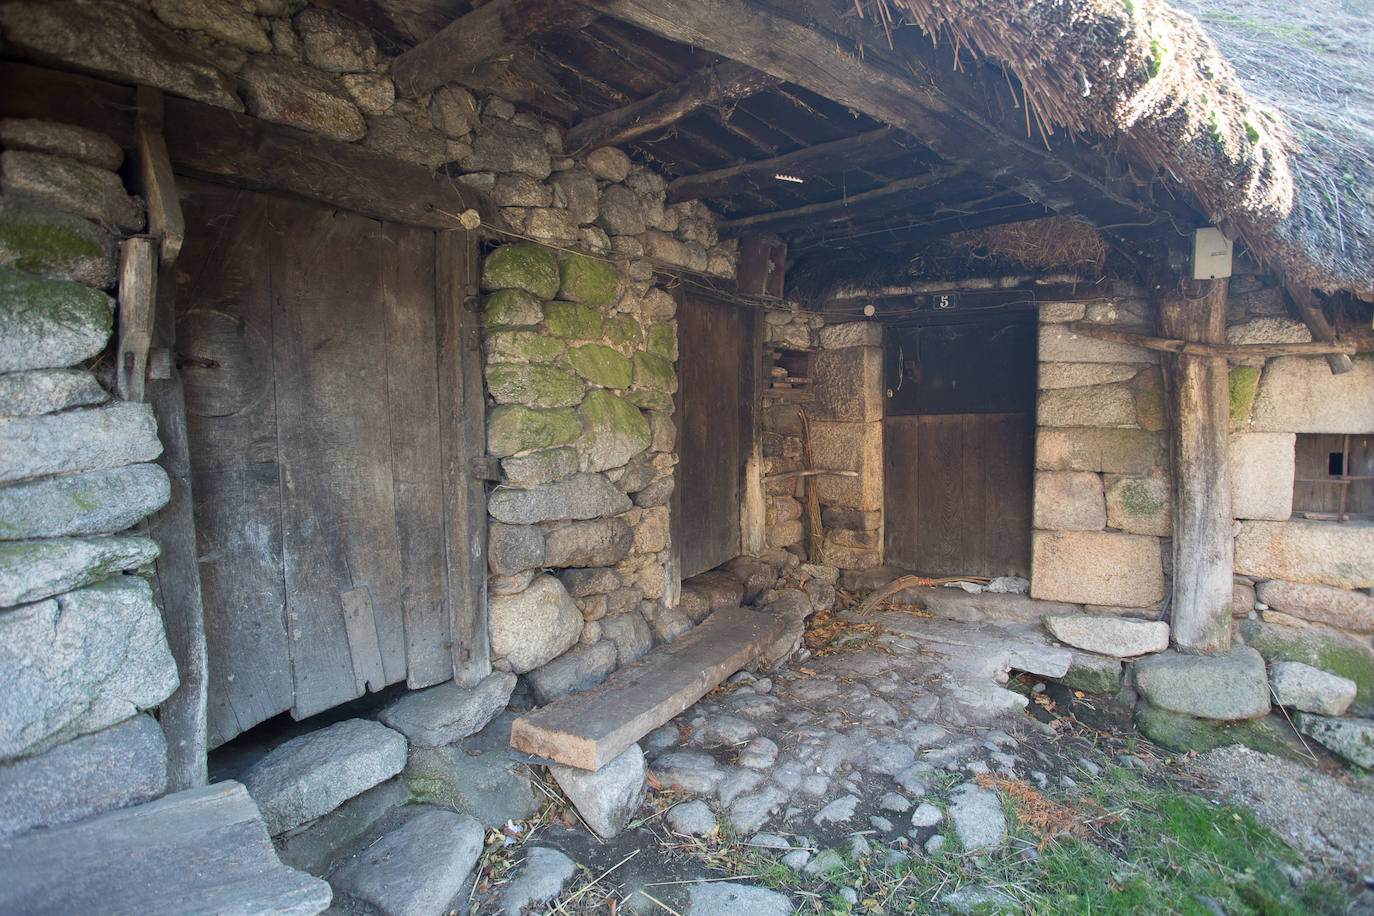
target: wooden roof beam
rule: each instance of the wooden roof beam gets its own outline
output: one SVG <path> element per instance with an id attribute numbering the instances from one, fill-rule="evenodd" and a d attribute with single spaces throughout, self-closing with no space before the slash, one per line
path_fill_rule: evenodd
<path id="1" fill-rule="evenodd" d="M 413 98 L 454 80 L 484 61 L 508 54 L 540 35 L 557 28 L 582 28 L 597 18 L 591 10 L 558 0 L 492 0 L 451 22 L 435 35 L 402 54 L 393 62 L 393 75 L 398 91 Z"/>
<path id="2" fill-rule="evenodd" d="M 847 167 L 860 167 L 865 160 L 864 153 L 882 145 L 897 134 L 891 127 L 884 128 L 803 148 L 787 154 L 678 178 L 667 186 L 667 202 L 674 203 L 695 199 L 731 196 L 745 190 L 755 190 L 767 187 L 777 174 L 804 175 L 823 171 L 835 171 L 837 161 Z"/>
<path id="3" fill-rule="evenodd" d="M 912 78 L 917 66 L 887 59 L 880 51 L 886 42 L 873 40 L 862 57 L 845 49 L 850 43 L 841 32 L 775 15 L 746 0 L 578 0 L 584 5 L 653 33 L 748 64 L 909 133 L 945 160 L 984 172 L 1004 186 L 1057 212 L 1088 199 L 1098 201 L 1094 214 L 1109 223 L 1137 221 L 1148 209 L 1133 187 L 1107 179 L 1096 155 L 1065 142 L 1056 150 L 1048 150 L 1040 137 L 1025 137 L 979 113 L 979 106 L 959 103 L 936 82 Z M 944 73 L 940 80 L 967 79 L 958 73 Z"/>
<path id="4" fill-rule="evenodd" d="M 737 61 L 726 61 L 705 68 L 682 81 L 645 98 L 586 120 L 571 128 L 565 138 L 565 148 L 572 152 L 619 144 L 672 124 L 704 106 L 739 99 L 770 88 L 780 82 L 775 78 Z"/>
<path id="5" fill-rule="evenodd" d="M 737 235 L 744 232 L 780 232 L 801 226 L 812 226 L 830 220 L 842 220 L 850 218 L 858 210 L 871 208 L 874 204 L 887 205 L 892 197 L 931 188 L 964 172 L 960 167 L 942 167 L 918 176 L 898 180 L 872 190 L 847 196 L 840 199 L 810 204 L 792 209 L 762 213 L 724 221 L 717 226 L 721 235 Z"/>

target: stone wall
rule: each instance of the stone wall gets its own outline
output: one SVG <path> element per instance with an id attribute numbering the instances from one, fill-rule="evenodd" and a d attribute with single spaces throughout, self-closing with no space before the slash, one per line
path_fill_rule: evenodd
<path id="1" fill-rule="evenodd" d="M 1035 489 L 1033 597 L 1086 604 L 1090 611 L 1146 616 L 1156 614 L 1168 587 L 1171 483 L 1168 466 L 1167 428 L 1157 355 L 1145 350 L 1074 334 L 1062 325 L 1069 320 L 1087 320 L 1124 330 L 1155 333 L 1152 307 L 1126 287 L 1117 297 L 1094 304 L 1052 304 L 1042 309 Z M 1374 524 L 1293 519 L 1294 450 L 1296 433 L 1374 433 L 1374 356 L 1356 357 L 1353 372 L 1333 376 L 1323 357 L 1286 357 L 1233 361 L 1230 368 L 1232 497 L 1237 533 L 1235 614 L 1243 616 L 1259 608 L 1270 622 L 1331 625 L 1367 635 L 1374 630 L 1374 600 L 1364 591 L 1374 584 Z M 1230 284 L 1227 341 L 1234 344 L 1311 341 L 1307 327 L 1289 315 L 1281 288 L 1242 262 Z"/>
<path id="2" fill-rule="evenodd" d="M 1231 462 L 1234 512 L 1237 518 L 1236 573 L 1251 603 L 1237 602 L 1235 610 L 1280 627 L 1320 627 L 1345 631 L 1368 647 L 1374 624 L 1374 523 L 1363 521 L 1338 522 L 1293 517 L 1296 436 L 1301 433 L 1374 434 L 1374 355 L 1356 356 L 1352 372 L 1335 375 L 1323 357 L 1282 357 L 1233 363 L 1230 373 L 1232 417 Z M 1281 292 L 1248 276 L 1233 282 L 1226 337 L 1232 343 L 1310 342 L 1309 330 L 1285 312 Z"/>
<path id="3" fill-rule="evenodd" d="M 1036 598 L 1087 605 L 1092 612 L 1155 617 L 1166 592 L 1165 565 L 1171 531 L 1167 441 L 1162 379 L 1157 353 L 1140 348 L 1091 338 L 1069 331 L 1066 322 L 1084 320 L 1119 330 L 1154 333 L 1154 309 L 1131 288 L 1121 288 L 1119 295 L 1089 303 L 1055 303 L 1041 307 L 1039 382 L 1034 489 L 1031 595 Z"/>
<path id="4" fill-rule="evenodd" d="M 125 192 L 118 172 L 124 154 L 113 141 L 83 129 L 33 120 L 0 121 L 0 380 L 0 839 L 34 827 L 63 823 L 162 795 L 167 783 L 167 745 L 160 727 L 147 713 L 178 687 L 178 674 L 146 574 L 159 552 L 155 542 L 123 532 L 167 503 L 169 478 L 153 461 L 162 451 L 150 406 L 112 399 L 92 367 L 107 368 L 116 301 L 109 295 L 118 275 L 118 240 L 143 226 L 142 203 Z"/>
<path id="5" fill-rule="evenodd" d="M 780 311 L 768 313 L 765 346 L 808 353 L 809 382 L 805 399 L 766 403 L 762 415 L 764 478 L 804 470 L 804 441 L 799 406 L 807 412 L 814 468 L 851 472 L 845 476 L 820 474 L 812 478 L 822 509 L 823 538 L 818 557 L 806 557 L 812 563 L 844 569 L 866 569 L 882 564 L 882 327 L 874 321 L 826 325 L 824 316 Z M 786 548 L 805 558 L 805 478 L 793 477 L 765 481 L 767 547 Z"/>
<path id="6" fill-rule="evenodd" d="M 500 212 L 503 241 L 484 262 L 490 455 L 500 459 L 502 482 L 491 494 L 490 594 L 495 665 L 528 675 L 541 700 L 584 686 L 686 629 L 692 621 L 676 609 L 679 586 L 669 535 L 677 433 L 671 417 L 677 350 L 674 298 L 657 278 L 665 267 L 733 278 L 736 243 L 717 239 L 713 214 L 698 201 L 666 205 L 665 178 L 612 148 L 565 156 L 561 128 L 500 97 L 449 84 L 415 99 L 397 96 L 388 54 L 370 31 L 335 12 L 297 0 L 55 0 L 8 0 L 0 3 L 5 55 L 136 83 L 424 165 L 491 195 Z M 68 715 L 30 701 L 37 691 L 16 683 L 2 699 L 34 709 L 0 718 L 15 725 L 0 758 L 37 753 L 59 741 L 100 731 L 162 700 L 176 684 L 147 585 L 133 577 L 82 589 L 95 579 L 150 562 L 157 547 L 146 539 L 85 537 L 126 528 L 167 500 L 166 476 L 147 462 L 161 451 L 146 406 L 111 403 L 85 370 L 67 371 L 105 348 L 113 316 L 112 300 L 91 288 L 114 283 L 117 235 L 142 228 L 142 209 L 121 190 L 117 146 L 77 131 L 55 127 L 62 157 L 6 125 L 0 237 L 3 277 L 7 349 L 28 359 L 0 368 L 5 496 L 2 536 L 14 540 L 0 560 L 0 605 L 24 607 L 4 614 L 7 677 L 59 679 L 55 669 L 28 664 L 33 639 L 67 639 L 51 658 L 79 673 L 89 701 Z M 68 504 L 107 508 L 101 522 L 55 523 Z M 78 650 L 64 631 L 52 620 L 105 630 Z M 102 661 L 103 645 L 136 641 L 144 652 Z M 52 582 L 35 585 L 26 569 L 42 567 Z M 97 702 L 101 689 L 118 693 L 124 704 Z M 97 598 L 120 613 L 94 614 Z M 144 672 L 134 690 L 126 666 Z"/>

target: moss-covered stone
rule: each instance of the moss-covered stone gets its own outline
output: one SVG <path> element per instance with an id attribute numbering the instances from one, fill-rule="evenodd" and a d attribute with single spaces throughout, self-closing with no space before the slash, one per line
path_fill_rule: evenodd
<path id="1" fill-rule="evenodd" d="M 637 344 L 640 339 L 640 331 L 639 326 L 635 320 L 628 316 L 616 316 L 605 319 L 603 332 L 612 346 L 620 347 L 630 344 Z"/>
<path id="2" fill-rule="evenodd" d="M 632 377 L 632 365 L 630 360 L 612 348 L 598 344 L 589 344 L 572 348 L 569 353 L 569 360 L 578 374 L 594 384 L 607 388 L 623 389 L 630 385 Z"/>
<path id="3" fill-rule="evenodd" d="M 566 444 L 576 440 L 582 427 L 575 412 L 571 408 L 539 409 L 522 406 L 503 406 L 493 410 L 488 426 L 488 453 L 498 457 L 505 457 L 524 451 Z"/>
<path id="4" fill-rule="evenodd" d="M 1374 717 L 1374 652 L 1367 643 L 1342 633 L 1320 627 L 1290 627 L 1253 620 L 1241 620 L 1238 624 L 1239 634 L 1246 644 L 1257 650 L 1267 662 L 1282 661 L 1300 662 L 1352 680 L 1357 684 L 1357 696 L 1349 711 L 1353 716 Z"/>
<path id="5" fill-rule="evenodd" d="M 1310 760 L 1293 730 L 1279 714 L 1273 714 L 1257 719 L 1226 723 L 1200 719 L 1150 706 L 1142 703 L 1136 713 L 1136 726 L 1144 735 L 1157 744 L 1180 753 L 1192 751 L 1202 753 L 1219 747 L 1240 744 L 1262 752 L 1279 755 L 1301 761 Z"/>
<path id="6" fill-rule="evenodd" d="M 585 392 L 585 384 L 571 373 L 548 366 L 513 364 L 490 364 L 486 372 L 488 390 L 498 404 L 521 404 L 533 407 L 547 408 L 575 406 L 581 401 Z"/>
<path id="7" fill-rule="evenodd" d="M 534 331 L 514 330 L 489 332 L 486 336 L 485 345 L 488 360 L 492 362 L 525 362 L 549 364 L 554 362 L 563 354 L 565 347 L 562 341 L 547 337 Z"/>
<path id="8" fill-rule="evenodd" d="M 624 466 L 632 457 L 648 448 L 652 437 L 649 422 L 638 408 L 607 390 L 601 389 L 589 392 L 578 412 L 581 419 L 582 435 L 577 444 L 583 471 L 597 471 Z"/>
<path id="9" fill-rule="evenodd" d="M 623 398 L 640 409 L 670 413 L 675 409 L 672 395 L 665 391 L 646 389 L 633 389 L 623 393 Z"/>
<path id="10" fill-rule="evenodd" d="M 109 288 L 115 283 L 117 259 L 113 236 L 93 223 L 73 215 L 6 199 L 0 206 L 0 267 L 11 267 L 35 273 L 47 279 L 70 280 L 98 288 Z"/>
<path id="11" fill-rule="evenodd" d="M 560 301 L 545 302 L 543 308 L 545 324 L 552 335 L 561 339 L 592 340 L 600 338 L 603 332 L 603 318 L 596 310 L 577 303 Z"/>
<path id="12" fill-rule="evenodd" d="M 551 299 L 557 294 L 560 284 L 558 263 L 552 251 L 538 244 L 504 245 L 491 253 L 484 263 L 482 281 L 484 288 L 495 290 L 506 289 L 523 289 L 542 299 Z"/>
<path id="13" fill-rule="evenodd" d="M 609 262 L 573 253 L 566 256 L 559 266 L 560 278 L 560 296 L 565 299 L 596 306 L 606 306 L 615 302 L 620 276 Z"/>
<path id="14" fill-rule="evenodd" d="M 1065 675 L 1057 679 L 1058 683 L 1070 689 L 1092 694 L 1114 693 L 1120 688 L 1121 674 L 1121 662 L 1115 659 L 1097 658 L 1088 661 L 1086 656 L 1075 653 L 1074 659 Z"/>
<path id="15" fill-rule="evenodd" d="M 666 360 L 671 361 L 676 359 L 678 354 L 677 333 L 676 322 L 670 322 L 654 326 L 650 331 L 649 338 L 649 351 L 654 354 Z"/>
<path id="16" fill-rule="evenodd" d="M 114 301 L 105 294 L 72 281 L 48 281 L 20 271 L 4 270 L 0 272 L 0 372 L 67 367 L 96 355 L 104 348 L 112 330 Z"/>
<path id="17" fill-rule="evenodd" d="M 537 325 L 543 318 L 542 302 L 526 290 L 520 289 L 506 289 L 495 292 L 488 298 L 485 313 L 485 327 L 490 328 L 501 328 L 520 327 Z"/>
<path id="18" fill-rule="evenodd" d="M 671 363 L 659 356 L 643 352 L 635 352 L 634 357 L 634 376 L 633 383 L 636 388 L 669 392 L 676 391 L 676 377 Z"/>
<path id="19" fill-rule="evenodd" d="M 1251 367 L 1235 367 L 1229 371 L 1230 421 L 1232 425 L 1241 426 L 1247 422 L 1257 394 L 1260 375 L 1260 369 Z"/>

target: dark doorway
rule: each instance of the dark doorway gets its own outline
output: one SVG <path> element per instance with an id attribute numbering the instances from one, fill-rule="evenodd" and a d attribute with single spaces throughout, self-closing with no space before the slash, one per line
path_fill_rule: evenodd
<path id="1" fill-rule="evenodd" d="M 676 494 L 678 510 L 673 513 L 681 576 L 685 579 L 739 556 L 741 539 L 740 517 L 746 459 L 752 444 L 753 397 L 757 356 L 752 319 L 737 306 L 699 296 L 683 295 L 678 312 L 679 336 L 679 389 L 677 400 L 679 461 Z"/>
<path id="2" fill-rule="evenodd" d="M 887 562 L 929 576 L 1029 574 L 1034 422 L 1036 390 L 1037 319 L 1035 313 L 974 319 L 951 315 L 920 327 L 888 328 L 885 381 L 888 390 L 884 423 L 885 540 Z"/>
<path id="3" fill-rule="evenodd" d="M 485 514 L 485 502 L 463 472 L 468 454 L 481 452 L 481 382 L 474 388 L 463 362 L 475 360 L 462 303 L 475 284 L 476 246 L 466 233 L 442 233 L 374 220 L 315 204 L 184 180 L 181 188 L 188 233 L 176 270 L 177 348 L 185 384 L 189 443 L 208 653 L 208 732 L 212 747 L 287 709 L 299 719 L 402 680 L 417 688 L 482 671 L 487 659 L 481 530 L 471 536 L 473 509 Z M 465 429 L 475 397 L 477 429 Z"/>

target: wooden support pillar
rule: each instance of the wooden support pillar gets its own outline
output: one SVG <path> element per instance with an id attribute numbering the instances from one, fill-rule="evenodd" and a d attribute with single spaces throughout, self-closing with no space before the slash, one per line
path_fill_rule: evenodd
<path id="1" fill-rule="evenodd" d="M 1173 542 L 1174 570 L 1170 637 L 1176 649 L 1197 652 L 1224 652 L 1230 649 L 1234 554 L 1229 452 L 1229 397 L 1228 364 L 1224 357 L 1184 353 L 1164 355 L 1169 408 L 1173 483 Z M 1225 343 L 1227 280 L 1184 281 L 1181 287 L 1166 294 L 1159 307 L 1164 337 L 1216 345 Z"/>

